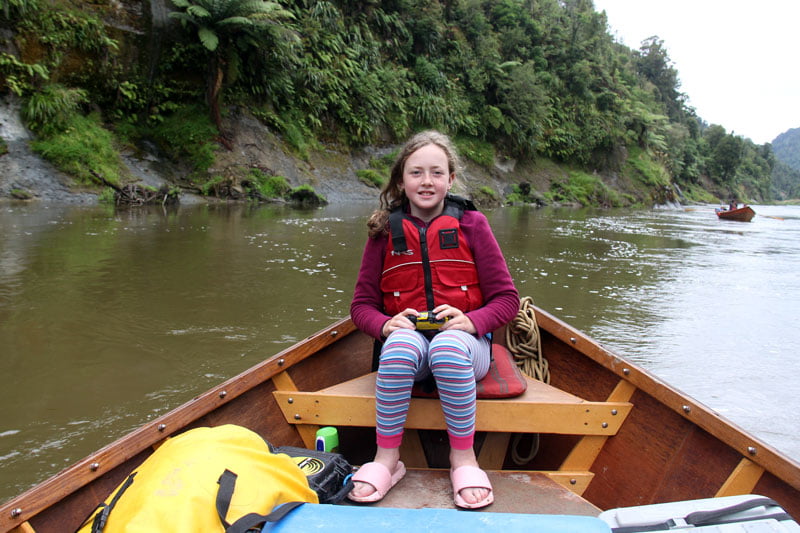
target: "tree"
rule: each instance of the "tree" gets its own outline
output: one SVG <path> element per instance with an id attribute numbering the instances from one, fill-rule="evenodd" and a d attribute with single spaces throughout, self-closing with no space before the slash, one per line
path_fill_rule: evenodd
<path id="1" fill-rule="evenodd" d="M 731 134 L 727 134 L 724 128 L 718 125 L 713 125 L 708 130 L 704 136 L 709 146 L 709 169 L 712 177 L 721 182 L 727 182 L 733 177 L 741 161 L 742 153 L 742 139 Z"/>
<path id="2" fill-rule="evenodd" d="M 224 138 L 221 125 L 220 98 L 226 71 L 231 62 L 238 60 L 243 52 L 250 48 L 257 48 L 270 45 L 275 39 L 295 39 L 293 32 L 281 23 L 294 17 L 278 3 L 261 0 L 172 0 L 173 4 L 183 11 L 169 13 L 171 17 L 181 21 L 184 26 L 190 25 L 196 27 L 199 40 L 209 54 L 209 63 L 207 75 L 206 96 L 212 119 Z"/>
<path id="3" fill-rule="evenodd" d="M 683 117 L 685 102 L 685 95 L 679 91 L 680 83 L 677 70 L 673 67 L 663 41 L 656 36 L 652 36 L 642 41 L 638 61 L 638 67 L 639 73 L 652 83 L 656 88 L 670 118 L 675 121 L 680 121 Z"/>

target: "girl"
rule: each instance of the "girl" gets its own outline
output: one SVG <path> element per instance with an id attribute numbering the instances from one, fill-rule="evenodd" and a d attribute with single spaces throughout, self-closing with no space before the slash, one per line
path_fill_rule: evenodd
<path id="1" fill-rule="evenodd" d="M 377 449 L 375 460 L 362 466 L 354 477 L 355 485 L 348 498 L 358 502 L 378 502 L 406 473 L 399 454 L 413 383 L 434 375 L 444 413 L 451 450 L 449 455 L 455 504 L 467 508 L 480 508 L 493 503 L 492 487 L 485 473 L 479 468 L 473 448 L 476 401 L 476 384 L 489 370 L 491 345 L 486 335 L 512 319 L 519 309 L 519 298 L 505 261 L 485 216 L 473 209 L 472 203 L 449 194 L 459 167 L 456 153 L 446 135 L 433 131 L 417 133 L 404 146 L 392 168 L 390 179 L 380 195 L 381 208 L 369 218 L 369 233 L 351 306 L 352 321 L 363 331 L 383 342 L 376 385 Z M 423 320 L 426 311 L 432 320 Z"/>

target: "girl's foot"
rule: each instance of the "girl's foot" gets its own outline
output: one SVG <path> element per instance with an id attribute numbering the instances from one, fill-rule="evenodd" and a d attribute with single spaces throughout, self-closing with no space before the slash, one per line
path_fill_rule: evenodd
<path id="1" fill-rule="evenodd" d="M 469 466 L 479 468 L 479 466 L 473 448 L 463 450 L 459 450 L 451 449 L 450 456 L 451 472 L 463 466 Z M 485 501 L 489 496 L 491 492 L 491 488 L 478 486 L 472 487 L 467 486 L 461 489 L 458 494 L 467 504 L 472 505 Z"/>
<path id="2" fill-rule="evenodd" d="M 389 449 L 379 447 L 373 462 L 383 465 L 388 471 L 392 480 L 402 477 L 400 473 L 399 448 Z M 372 496 L 377 491 L 378 487 L 367 481 L 354 481 L 354 487 L 348 495 L 352 497 L 351 499 L 364 501 Z M 403 473 L 405 469 L 402 467 Z"/>

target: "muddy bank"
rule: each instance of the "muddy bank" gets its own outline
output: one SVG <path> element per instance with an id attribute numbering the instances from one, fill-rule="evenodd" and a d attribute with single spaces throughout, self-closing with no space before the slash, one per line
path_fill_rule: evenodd
<path id="1" fill-rule="evenodd" d="M 330 203 L 377 201 L 379 190 L 357 179 L 356 170 L 370 168 L 370 160 L 396 150 L 395 145 L 369 147 L 348 151 L 337 145 L 323 145 L 310 152 L 307 158 L 301 158 L 278 136 L 249 114 L 231 110 L 226 119 L 226 130 L 232 133 L 231 150 L 218 146 L 215 163 L 209 171 L 209 176 L 223 176 L 236 182 L 247 176 L 251 169 L 256 168 L 269 175 L 282 175 L 292 187 L 308 184 Z M 73 204 L 96 203 L 99 190 L 76 187 L 69 177 L 31 151 L 28 143 L 35 137 L 22 123 L 17 99 L 5 98 L 0 103 L 0 134 L 9 151 L 0 157 L 0 199 L 22 199 Z M 547 190 L 550 181 L 559 177 L 516 164 L 512 159 L 496 162 L 493 168 L 487 169 L 465 162 L 465 168 L 454 189 L 457 194 L 472 196 L 484 186 L 502 195 L 508 193 L 512 184 L 526 182 L 535 190 Z M 128 174 L 127 182 L 157 188 L 163 185 L 185 184 L 188 171 L 143 149 L 121 153 Z M 199 196 L 196 189 L 184 187 L 180 196 L 180 203 L 185 205 L 219 200 Z"/>
<path id="2" fill-rule="evenodd" d="M 324 148 L 312 153 L 307 161 L 297 158 L 280 139 L 251 116 L 233 114 L 228 120 L 233 137 L 232 151 L 219 146 L 215 164 L 209 171 L 209 175 L 219 175 L 236 179 L 246 176 L 250 169 L 257 168 L 268 174 L 281 175 L 294 187 L 307 183 L 330 202 L 367 201 L 377 199 L 378 190 L 360 182 L 355 175 L 356 168 L 367 168 L 371 156 L 382 152 L 377 149 L 356 154 Z M 28 143 L 35 137 L 23 124 L 19 111 L 20 105 L 16 99 L 6 98 L 0 101 L 0 134 L 8 152 L 0 156 L 0 200 L 23 199 L 36 201 L 75 204 L 95 204 L 100 190 L 90 190 L 75 186 L 72 179 L 33 152 Z M 120 154 L 128 172 L 127 182 L 158 188 L 163 185 L 183 182 L 187 171 L 144 150 L 131 150 Z M 179 196 L 183 205 L 212 201 L 187 188 Z"/>
<path id="3" fill-rule="evenodd" d="M 330 202 L 369 201 L 377 198 L 378 190 L 360 182 L 355 175 L 356 169 L 369 167 L 369 158 L 384 151 L 377 149 L 356 154 L 324 148 L 311 154 L 307 161 L 297 158 L 280 139 L 251 116 L 233 114 L 228 120 L 233 137 L 232 151 L 219 146 L 215 164 L 209 171 L 209 175 L 219 175 L 236 179 L 246 176 L 250 169 L 257 168 L 268 174 L 284 176 L 293 188 L 307 183 Z M 19 113 L 20 104 L 16 99 L 4 98 L 0 103 L 0 135 L 7 149 L 6 153 L 0 156 L 0 200 L 23 199 L 36 201 L 75 204 L 95 204 L 100 190 L 89 190 L 75 186 L 72 179 L 33 152 L 28 143 L 35 137 L 24 125 Z M 187 171 L 144 150 L 130 150 L 120 154 L 128 172 L 127 182 L 158 188 L 163 185 L 183 182 Z M 193 204 L 213 200 L 198 195 L 190 187 L 181 192 L 181 204 Z"/>
<path id="4" fill-rule="evenodd" d="M 307 183 L 330 202 L 335 203 L 354 201 L 378 201 L 379 190 L 359 180 L 356 171 L 370 167 L 371 160 L 396 151 L 399 145 L 371 146 L 356 150 L 349 150 L 339 145 L 322 145 L 310 152 L 307 159 L 300 158 L 282 139 L 249 114 L 233 111 L 226 119 L 226 130 L 232 132 L 232 150 L 218 149 L 215 166 L 209 170 L 210 174 L 243 178 L 251 168 L 257 168 L 268 174 L 283 176 L 293 188 Z M 499 193 L 510 193 L 510 185 L 521 180 L 531 182 L 537 190 L 548 190 L 549 178 L 533 178 L 520 172 L 514 160 L 498 161 L 491 170 L 483 168 L 464 160 L 464 171 L 457 181 L 453 192 L 471 197 L 482 187 L 488 187 Z M 538 189 L 536 185 L 542 185 L 545 189 Z"/>
<path id="5" fill-rule="evenodd" d="M 19 103 L 14 99 L 3 99 L 0 103 L 0 135 L 9 151 L 0 157 L 0 199 L 18 198 L 62 203 L 83 204 L 91 204 L 97 202 L 97 193 L 78 190 L 71 187 L 71 178 L 60 171 L 31 151 L 29 141 L 33 139 L 32 133 L 23 125 L 19 112 Z"/>

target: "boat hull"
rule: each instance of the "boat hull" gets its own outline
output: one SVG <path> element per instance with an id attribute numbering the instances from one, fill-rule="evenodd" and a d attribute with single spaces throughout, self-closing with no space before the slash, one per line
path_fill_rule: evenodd
<path id="1" fill-rule="evenodd" d="M 716 209 L 716 213 L 719 219 L 738 221 L 745 222 L 750 222 L 754 217 L 756 213 L 750 206 L 745 206 L 737 209 L 729 210 Z"/>
<path id="2" fill-rule="evenodd" d="M 496 503 L 488 509 L 503 512 L 566 512 L 522 490 L 501 494 L 505 481 L 526 477 L 539 479 L 540 494 L 552 489 L 556 502 L 565 491 L 577 504 L 568 514 L 599 514 L 600 510 L 754 492 L 771 497 L 792 515 L 800 517 L 800 465 L 705 407 L 546 312 L 536 309 L 543 353 L 550 367 L 551 386 L 586 403 L 587 411 L 603 403 L 633 406 L 612 434 L 604 434 L 602 429 L 583 435 L 548 427 L 537 437 L 538 453 L 525 462 L 514 461 L 514 440 L 526 441 L 535 437 L 480 431 L 475 439 L 481 461 L 488 456 L 497 468 L 489 472 L 496 485 Z M 236 423 L 254 430 L 275 445 L 307 446 L 316 426 L 302 419 L 305 414 L 285 415 L 279 402 L 287 391 L 316 392 L 338 387 L 371 372 L 373 342 L 346 318 L 214 388 L 91 455 L 0 508 L 0 532 L 7 532 L 24 523 L 37 532 L 75 530 L 96 506 L 166 438 L 194 427 Z M 436 499 L 420 491 L 447 467 L 447 442 L 440 430 L 416 429 L 423 452 L 415 454 L 428 462 L 414 471 L 416 497 L 402 495 L 402 482 L 390 493 L 392 506 L 420 506 Z M 371 459 L 375 449 L 374 428 L 339 426 L 340 451 L 356 466 Z M 537 417 L 558 419 L 545 404 L 536 408 Z M 374 409 L 374 399 L 355 398 L 368 409 Z M 419 427 L 428 427 L 428 420 L 422 420 Z"/>

